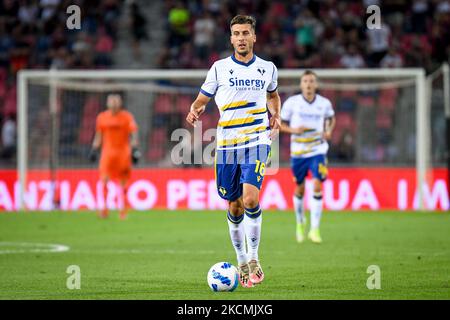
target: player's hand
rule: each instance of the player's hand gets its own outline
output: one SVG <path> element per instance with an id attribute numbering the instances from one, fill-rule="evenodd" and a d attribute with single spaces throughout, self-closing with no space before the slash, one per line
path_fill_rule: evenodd
<path id="1" fill-rule="evenodd" d="M 138 163 L 140 158 L 141 158 L 141 154 L 140 150 L 136 147 L 133 147 L 132 150 L 132 155 L 131 153 L 132 159 L 133 164 L 137 164 Z"/>
<path id="2" fill-rule="evenodd" d="M 328 141 L 332 140 L 331 139 L 332 133 L 328 131 L 325 131 L 325 133 L 324 131 L 322 135 L 323 139 L 324 139 Z"/>
<path id="3" fill-rule="evenodd" d="M 271 119 L 270 120 L 270 125 L 271 129 L 270 138 L 272 139 L 278 136 L 281 126 L 281 119 L 279 115 L 272 115 Z"/>
<path id="4" fill-rule="evenodd" d="M 192 109 L 191 109 L 186 118 L 186 121 L 193 126 L 196 127 L 196 126 L 195 122 L 199 120 L 199 114 L 196 110 Z"/>
<path id="5" fill-rule="evenodd" d="M 88 157 L 91 162 L 96 162 L 98 158 L 98 149 L 92 148 L 89 153 L 89 156 Z"/>

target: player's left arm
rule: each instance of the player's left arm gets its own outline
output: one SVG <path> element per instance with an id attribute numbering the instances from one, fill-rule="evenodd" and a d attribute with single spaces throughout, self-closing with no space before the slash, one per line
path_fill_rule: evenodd
<path id="1" fill-rule="evenodd" d="M 132 148 L 138 148 L 139 146 L 139 137 L 137 129 L 136 131 L 132 132 L 131 135 L 130 143 Z"/>
<path id="2" fill-rule="evenodd" d="M 326 99 L 325 112 L 325 119 L 324 124 L 323 139 L 327 140 L 327 141 L 331 140 L 333 130 L 334 130 L 336 123 L 335 113 L 333 109 L 332 104 L 328 99 Z"/>
<path id="3" fill-rule="evenodd" d="M 274 91 L 269 93 L 268 92 L 267 102 L 267 106 L 270 113 L 271 113 L 270 126 L 272 130 L 272 134 L 276 131 L 278 131 L 281 127 L 281 100 L 277 90 Z"/>
<path id="4" fill-rule="evenodd" d="M 329 141 L 330 140 L 331 140 L 333 130 L 334 130 L 336 124 L 336 120 L 335 116 L 332 116 L 325 119 L 325 126 L 323 136 L 323 138 Z"/>
<path id="5" fill-rule="evenodd" d="M 272 71 L 272 77 L 270 82 L 267 88 L 267 105 L 268 109 L 272 116 L 270 120 L 271 133 L 270 134 L 271 138 L 275 137 L 278 134 L 281 127 L 281 100 L 277 90 L 278 84 L 278 71 L 275 65 L 272 63 L 273 70 Z"/>
<path id="6" fill-rule="evenodd" d="M 139 140 L 138 127 L 134 119 L 135 118 L 131 116 L 129 127 L 130 133 L 130 143 L 132 150 L 132 162 L 136 165 L 141 157 L 141 153 L 139 149 Z"/>
<path id="7" fill-rule="evenodd" d="M 135 165 L 136 164 L 138 163 L 140 158 L 141 158 L 141 153 L 139 149 L 138 134 L 137 129 L 136 131 L 131 133 L 131 139 L 130 143 L 132 148 L 132 161 Z"/>

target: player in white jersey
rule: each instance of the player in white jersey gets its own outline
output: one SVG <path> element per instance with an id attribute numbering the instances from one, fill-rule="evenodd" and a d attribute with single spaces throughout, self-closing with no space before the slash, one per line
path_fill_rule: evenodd
<path id="1" fill-rule="evenodd" d="M 255 19 L 250 16 L 238 15 L 231 20 L 230 25 L 231 34 L 230 41 L 234 48 L 234 52 L 232 56 L 215 62 L 210 69 L 198 96 L 191 106 L 190 111 L 186 119 L 193 126 L 204 111 L 207 103 L 214 96 L 220 112 L 220 118 L 218 124 L 215 171 L 217 188 L 220 196 L 228 201 L 228 223 L 231 240 L 236 252 L 241 285 L 245 287 L 251 287 L 263 280 L 264 274 L 260 264 L 258 253 L 261 233 L 262 212 L 259 203 L 259 194 L 270 150 L 271 138 L 280 128 L 280 110 L 281 104 L 277 89 L 277 69 L 273 63 L 257 57 L 253 52 L 253 46 L 256 41 L 255 28 Z M 268 111 L 272 116 L 269 121 Z"/>
<path id="2" fill-rule="evenodd" d="M 291 133 L 291 165 L 296 185 L 295 193 L 293 199 L 297 222 L 296 237 L 298 242 L 304 242 L 306 220 L 303 207 L 303 199 L 305 191 L 305 178 L 310 170 L 313 176 L 314 193 L 311 205 L 311 227 L 307 238 L 316 243 L 322 242 L 319 230 L 320 219 L 322 212 L 322 183 L 326 178 L 328 173 L 326 156 L 329 146 L 327 141 L 330 140 L 335 124 L 334 112 L 330 100 L 316 93 L 318 85 L 316 74 L 308 69 L 302 75 L 300 79 L 300 88 L 302 93 L 290 97 L 284 102 L 281 113 L 281 132 Z"/>

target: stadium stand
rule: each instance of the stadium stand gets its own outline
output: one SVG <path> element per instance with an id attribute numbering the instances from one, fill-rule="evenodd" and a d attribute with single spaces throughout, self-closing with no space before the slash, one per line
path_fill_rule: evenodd
<path id="1" fill-rule="evenodd" d="M 0 123 L 4 122 L 7 116 L 16 114 L 16 73 L 22 69 L 50 68 L 69 69 L 113 68 L 123 64 L 115 57 L 147 55 L 136 43 L 126 49 L 118 40 L 121 32 L 118 21 L 131 11 L 134 21 L 129 25 L 136 41 L 153 40 L 152 26 L 165 25 L 162 41 L 158 41 L 159 54 L 148 67 L 157 68 L 208 68 L 214 60 L 231 54 L 228 20 L 237 13 L 253 13 L 257 20 L 257 41 L 255 52 L 261 57 L 274 61 L 279 68 L 332 68 L 348 66 L 391 67 L 425 67 L 429 73 L 450 57 L 450 2 L 445 0 L 417 1 L 367 1 L 277 1 L 255 0 L 221 1 L 158 1 L 159 12 L 127 7 L 127 2 L 122 0 L 77 1 L 83 13 L 82 31 L 66 30 L 65 25 L 67 1 L 27 1 L 1 0 L 0 5 Z M 333 142 L 338 150 L 347 148 L 349 142 L 356 143 L 355 136 L 362 133 L 354 128 L 360 117 L 355 113 L 356 106 L 363 106 L 374 113 L 375 125 L 388 135 L 394 123 L 389 115 L 394 112 L 398 92 L 394 89 L 366 92 L 336 91 L 327 89 L 322 91 L 333 103 L 338 114 L 336 133 Z M 150 101 L 151 113 L 145 113 L 149 124 L 144 131 L 145 153 L 150 161 L 156 163 L 167 156 L 165 148 L 152 148 L 153 144 L 162 142 L 161 128 L 170 122 L 170 128 L 185 127 L 184 118 L 193 96 L 181 94 L 175 102 L 172 97 L 161 94 Z M 93 97 L 61 97 L 63 112 L 61 123 L 72 129 L 61 131 L 62 155 L 74 155 L 73 143 L 81 144 L 80 150 L 86 149 L 94 130 L 88 119 L 101 108 L 102 98 L 93 103 Z M 367 36 L 365 29 L 365 8 L 370 4 L 378 4 L 383 6 L 383 30 L 380 42 Z M 205 113 L 204 127 L 214 127 L 217 112 Z M 364 62 L 355 64 L 351 58 L 344 59 L 350 47 Z M 282 147 L 290 142 L 282 137 Z M 334 151 L 329 156 L 341 159 Z M 382 158 L 386 152 L 376 152 Z M 44 114 L 30 116 L 39 118 Z M 46 101 L 38 101 L 44 106 Z"/>

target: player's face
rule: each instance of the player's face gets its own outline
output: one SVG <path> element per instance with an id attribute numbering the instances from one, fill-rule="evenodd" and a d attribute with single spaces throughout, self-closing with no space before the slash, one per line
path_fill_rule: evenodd
<path id="1" fill-rule="evenodd" d="M 236 24 L 231 27 L 231 33 L 230 40 L 233 46 L 236 53 L 242 56 L 247 56 L 248 54 L 253 52 L 253 47 L 256 40 L 256 36 L 250 24 Z"/>
<path id="2" fill-rule="evenodd" d="M 107 106 L 111 111 L 116 112 L 121 109 L 122 104 L 122 100 L 120 96 L 121 95 L 109 95 L 107 99 Z"/>
<path id="3" fill-rule="evenodd" d="M 302 93 L 307 95 L 311 95 L 315 94 L 316 91 L 318 86 L 317 80 L 315 75 L 309 74 L 311 75 L 304 75 L 301 80 L 300 86 Z"/>

